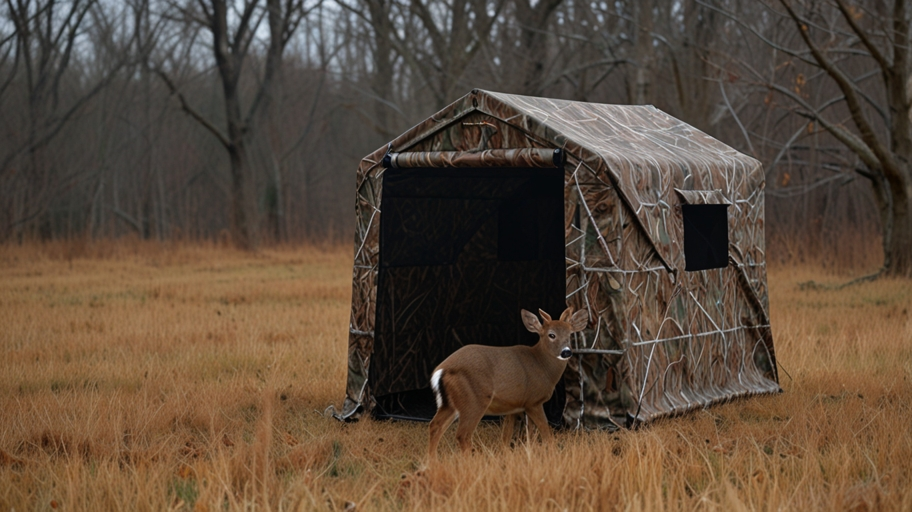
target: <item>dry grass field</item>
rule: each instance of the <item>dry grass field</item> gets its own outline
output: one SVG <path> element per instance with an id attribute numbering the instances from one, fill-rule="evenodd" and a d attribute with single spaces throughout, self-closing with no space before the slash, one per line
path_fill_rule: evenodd
<path id="1" fill-rule="evenodd" d="M 771 312 L 784 394 L 742 400 L 625 432 L 560 432 L 554 445 L 520 443 L 514 450 L 501 447 L 497 424 L 483 424 L 475 434 L 477 453 L 464 458 L 456 452 L 453 429 L 445 436 L 439 465 L 422 470 L 427 441 L 426 424 L 365 421 L 343 425 L 322 415 L 328 404 L 341 405 L 345 383 L 351 249 L 281 248 L 246 254 L 205 244 L 106 243 L 0 246 L 0 510 L 419 510 L 912 510 L 912 287 L 909 282 L 884 280 L 839 291 L 800 290 L 798 284 L 809 279 L 838 283 L 848 276 L 803 269 L 772 268 L 770 275 Z"/>

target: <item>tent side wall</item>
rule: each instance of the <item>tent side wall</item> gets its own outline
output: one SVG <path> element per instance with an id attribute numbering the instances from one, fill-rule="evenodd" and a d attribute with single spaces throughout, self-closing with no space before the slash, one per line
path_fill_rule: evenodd
<path id="1" fill-rule="evenodd" d="M 731 261 L 728 267 L 691 272 L 683 271 L 684 265 L 677 266 L 676 276 L 656 271 L 632 272 L 624 276 L 623 286 L 628 296 L 625 302 L 633 327 L 628 333 L 622 366 L 635 378 L 636 410 L 627 409 L 629 421 L 647 421 L 665 415 L 676 414 L 740 396 L 778 391 L 773 355 L 763 334 L 769 330 L 768 321 L 751 300 L 752 291 L 743 286 L 741 263 Z M 739 235 L 739 211 L 729 211 L 730 233 Z M 668 210 L 677 210 L 681 205 L 673 205 Z"/>
<path id="2" fill-rule="evenodd" d="M 598 225 L 601 241 L 589 235 L 574 253 L 583 253 L 581 281 L 588 281 L 587 301 L 606 325 L 613 319 L 626 327 L 617 339 L 602 343 L 602 352 L 580 356 L 579 394 L 584 397 L 579 411 L 567 410 L 564 415 L 568 423 L 578 420 L 585 425 L 628 425 L 683 412 L 740 396 L 776 392 L 779 388 L 768 324 L 763 235 L 763 176 L 759 165 L 692 165 L 684 174 L 676 169 L 663 169 L 658 161 L 656 172 L 643 173 L 635 201 L 654 241 L 647 243 L 643 230 L 630 229 L 632 213 L 626 203 L 613 208 L 609 192 L 595 187 L 579 191 L 592 215 L 588 223 Z M 725 268 L 686 272 L 681 197 L 673 191 L 677 187 L 720 192 L 694 195 L 721 198 L 727 203 L 730 264 Z M 608 246 L 605 251 L 589 250 L 585 243 L 595 241 Z M 655 248 L 664 243 L 668 249 L 666 258 L 660 258 Z M 621 356 L 609 349 L 611 345 L 620 348 Z M 662 266 L 666 261 L 675 271 L 671 272 Z M 590 361 L 599 356 L 602 362 Z"/>

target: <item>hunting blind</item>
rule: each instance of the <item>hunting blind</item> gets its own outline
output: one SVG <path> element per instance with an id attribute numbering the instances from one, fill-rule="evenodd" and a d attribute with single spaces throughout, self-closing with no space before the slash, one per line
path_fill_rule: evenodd
<path id="1" fill-rule="evenodd" d="M 568 306 L 589 311 L 589 328 L 575 335 L 573 357 L 546 410 L 552 424 L 573 427 L 624 427 L 738 397 L 779 391 L 768 313 L 764 239 L 764 175 L 760 163 L 651 106 L 620 106 L 528 97 L 475 90 L 363 159 L 357 173 L 355 254 L 346 397 L 339 419 L 355 419 L 365 412 L 381 417 L 430 420 L 437 408 L 428 383 L 433 368 L 463 344 L 532 345 L 538 340 L 521 325 L 520 309 L 559 314 Z"/>

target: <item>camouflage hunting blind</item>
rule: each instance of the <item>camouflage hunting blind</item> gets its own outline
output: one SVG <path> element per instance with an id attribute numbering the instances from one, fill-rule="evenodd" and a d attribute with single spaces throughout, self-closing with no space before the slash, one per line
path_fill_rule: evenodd
<path id="1" fill-rule="evenodd" d="M 538 338 L 523 328 L 520 309 L 558 314 L 568 306 L 589 311 L 589 328 L 573 336 L 574 354 L 546 409 L 551 424 L 569 427 L 622 427 L 748 395 L 779 391 L 768 313 L 764 237 L 764 173 L 759 162 L 651 106 L 619 106 L 520 96 L 475 90 L 363 159 L 357 173 L 356 232 L 346 398 L 339 419 L 355 419 L 365 411 L 379 417 L 430 419 L 436 410 L 428 379 L 435 366 L 463 344 L 533 345 Z"/>

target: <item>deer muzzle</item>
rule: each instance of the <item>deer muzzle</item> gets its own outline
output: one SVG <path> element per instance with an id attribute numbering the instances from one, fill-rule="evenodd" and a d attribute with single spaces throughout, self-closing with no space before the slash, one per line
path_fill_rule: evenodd
<path id="1" fill-rule="evenodd" d="M 566 360 L 570 358 L 572 354 L 570 347 L 566 347 L 561 350 L 559 357 L 559 359 L 564 360 Z"/>

